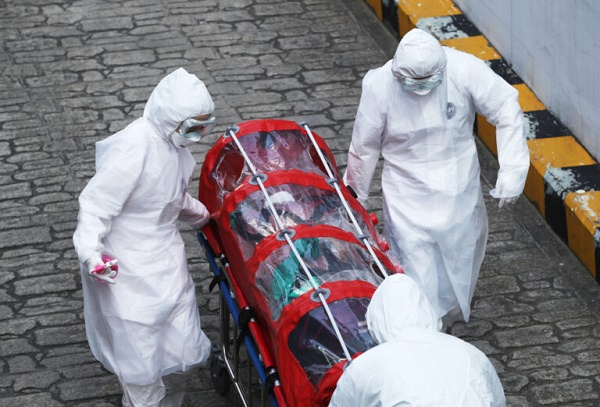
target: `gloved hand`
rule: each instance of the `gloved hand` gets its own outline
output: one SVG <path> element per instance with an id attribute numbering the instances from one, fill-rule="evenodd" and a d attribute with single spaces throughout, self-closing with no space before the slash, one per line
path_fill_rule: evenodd
<path id="1" fill-rule="evenodd" d="M 111 284 L 115 284 L 115 279 L 118 273 L 118 268 L 117 266 L 118 260 L 106 255 L 101 256 L 96 254 L 84 261 L 84 264 L 88 272 L 89 276 L 97 281 Z"/>
<path id="2" fill-rule="evenodd" d="M 220 211 L 216 211 L 216 212 L 211 213 L 209 217 L 209 221 L 216 222 L 214 223 L 218 222 L 218 219 L 220 215 Z"/>
<path id="3" fill-rule="evenodd" d="M 514 203 L 518 200 L 519 196 L 514 196 L 516 197 L 500 197 L 499 200 L 498 207 L 501 208 L 505 205 Z"/>

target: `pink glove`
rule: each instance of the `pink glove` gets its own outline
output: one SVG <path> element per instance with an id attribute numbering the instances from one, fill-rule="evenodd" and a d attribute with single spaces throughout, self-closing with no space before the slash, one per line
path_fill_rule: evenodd
<path id="1" fill-rule="evenodd" d="M 99 256 L 95 255 L 86 260 L 84 263 L 90 276 L 96 281 L 104 283 L 115 284 L 115 279 L 118 273 L 118 265 L 117 267 L 118 260 L 106 255 Z"/>

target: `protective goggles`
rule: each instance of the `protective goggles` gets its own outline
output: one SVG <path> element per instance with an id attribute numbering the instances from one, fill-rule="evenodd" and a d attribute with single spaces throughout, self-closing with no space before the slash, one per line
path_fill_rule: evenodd
<path id="1" fill-rule="evenodd" d="M 193 118 L 189 118 L 183 121 L 176 132 L 181 136 L 191 141 L 199 141 L 213 130 L 216 125 L 216 117 L 213 116 L 206 120 L 200 120 Z"/>
<path id="2" fill-rule="evenodd" d="M 441 84 L 443 80 L 443 76 L 442 72 L 438 72 L 426 78 L 422 78 L 418 79 L 417 78 L 401 77 L 401 81 L 402 85 L 405 90 L 417 93 L 428 92 L 435 88 Z"/>

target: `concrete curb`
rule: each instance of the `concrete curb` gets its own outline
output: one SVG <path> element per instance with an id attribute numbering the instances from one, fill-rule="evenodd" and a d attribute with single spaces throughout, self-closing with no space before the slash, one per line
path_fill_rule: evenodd
<path id="1" fill-rule="evenodd" d="M 524 193 L 535 206 L 546 221 L 582 262 L 596 281 L 600 283 L 600 179 L 600 166 L 564 125 L 559 122 L 488 41 L 451 0 L 397 0 L 364 0 L 380 20 L 390 25 L 401 37 L 412 28 L 418 27 L 433 34 L 442 44 L 474 55 L 488 62 L 492 69 L 518 90 L 520 103 L 525 117 L 525 129 L 531 157 L 531 165 Z M 497 159 L 495 128 L 481 116 L 477 115 L 475 132 Z"/>

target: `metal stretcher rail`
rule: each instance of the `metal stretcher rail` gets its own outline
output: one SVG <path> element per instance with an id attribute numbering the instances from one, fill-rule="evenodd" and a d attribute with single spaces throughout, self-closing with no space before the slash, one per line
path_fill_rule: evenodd
<path id="1" fill-rule="evenodd" d="M 381 272 L 385 277 L 389 276 L 374 252 L 370 243 L 366 235 L 363 233 L 342 192 L 337 179 L 334 175 L 323 155 L 321 150 L 318 145 L 309 126 L 306 122 L 300 122 L 299 125 L 305 129 L 326 171 L 329 178 L 328 183 L 334 187 L 343 205 L 346 212 L 351 220 L 354 227 L 355 227 L 358 239 L 362 241 L 371 256 Z"/>
<path id="2" fill-rule="evenodd" d="M 246 350 L 252 364 L 256 370 L 257 375 L 263 390 L 261 396 L 264 406 L 266 401 L 273 407 L 282 406 L 283 396 L 280 384 L 278 379 L 273 377 L 274 368 L 266 368 L 261 359 L 261 354 L 257 348 L 253 339 L 258 342 L 259 348 L 261 343 L 264 343 L 262 336 L 255 326 L 256 322 L 252 320 L 247 326 L 253 336 L 244 335 L 243 339 Z M 226 275 L 216 261 L 214 252 L 207 240 L 202 233 L 198 233 L 197 237 L 204 251 L 209 264 L 215 276 L 215 280 L 219 286 L 221 303 L 221 313 L 222 320 L 225 315 L 231 315 L 235 324 L 236 332 L 242 329 L 240 322 L 240 310 L 239 306 L 230 294 L 231 290 Z M 247 396 L 240 382 L 237 364 L 237 351 L 232 365 L 226 356 L 221 359 L 245 407 L 252 405 L 252 401 Z M 222 340 L 220 352 L 225 356 L 229 353 L 228 344 L 228 340 Z M 228 337 L 228 333 L 221 332 L 221 339 Z M 230 314 L 224 314 L 223 305 L 225 305 Z M 221 329 L 228 329 L 228 323 L 221 325 Z M 272 385 L 273 395 L 266 391 Z"/>
<path id="3" fill-rule="evenodd" d="M 285 240 L 289 246 L 306 276 L 309 283 L 315 291 L 311 297 L 314 301 L 317 296 L 331 323 L 336 336 L 343 350 L 346 359 L 351 362 L 352 358 L 329 306 L 326 301 L 328 294 L 328 290 L 322 289 L 315 281 L 315 279 L 297 250 L 291 239 L 293 236 L 294 232 L 285 228 L 279 215 L 275 209 L 268 193 L 264 185 L 264 181 L 268 178 L 266 174 L 259 174 L 246 153 L 235 133 L 233 128 L 229 127 L 226 132 L 234 141 L 250 170 L 253 175 L 251 181 L 257 184 L 261 190 L 269 207 L 270 212 L 276 221 L 279 231 L 278 238 Z"/>

